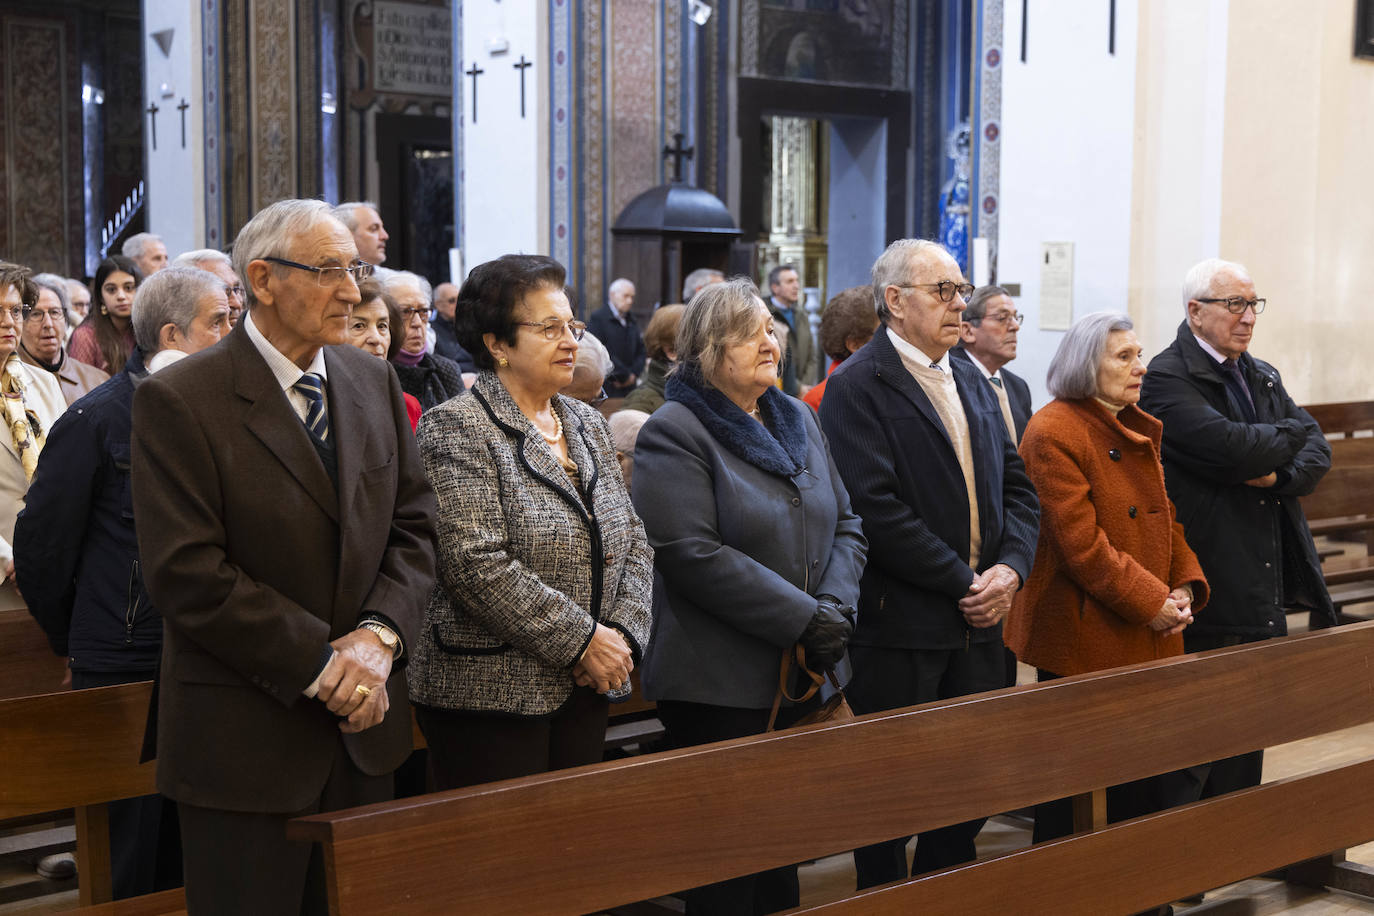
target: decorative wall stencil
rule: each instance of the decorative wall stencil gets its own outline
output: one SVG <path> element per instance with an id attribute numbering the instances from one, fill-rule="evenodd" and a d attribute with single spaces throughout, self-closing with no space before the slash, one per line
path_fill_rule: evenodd
<path id="1" fill-rule="evenodd" d="M 991 274 L 995 281 L 996 275 L 1000 205 L 1000 159 L 1003 41 L 1003 0 L 980 0 L 978 7 L 978 61 L 975 92 L 976 108 L 976 148 L 974 170 L 976 193 L 972 202 L 975 214 L 976 236 L 988 239 Z"/>
<path id="2" fill-rule="evenodd" d="M 577 111 L 575 89 L 579 58 L 574 52 L 574 34 L 600 21 L 592 19 L 592 10 L 588 9 L 579 22 L 574 4 L 565 0 L 549 0 L 550 103 L 549 108 L 550 140 L 550 237 L 549 252 L 573 274 L 576 266 L 572 255 L 574 248 L 575 204 L 579 173 L 574 166 L 575 146 L 574 120 L 588 121 L 590 114 L 574 119 L 571 114 Z M 600 7 L 589 2 L 586 7 Z M 595 44 L 599 45 L 599 30 Z"/>
<path id="3" fill-rule="evenodd" d="M 661 0 L 611 0 L 610 69 L 609 113 L 611 128 L 611 187 L 610 212 L 612 219 L 638 194 L 664 181 L 659 152 L 667 139 L 662 135 L 658 107 L 660 45 L 657 10 L 662 6 Z M 676 96 L 664 93 L 665 110 Z"/>
<path id="4" fill-rule="evenodd" d="M 205 242 L 207 247 L 219 249 L 224 246 L 221 199 L 223 178 L 221 152 L 220 96 L 221 90 L 220 67 L 221 62 L 219 4 L 218 0 L 201 0 L 201 29 L 203 60 L 202 69 L 203 90 L 202 99 L 203 160 L 204 164 Z"/>
<path id="5" fill-rule="evenodd" d="M 4 20 L 3 39 L 4 82 L 3 119 L 5 170 L 5 254 L 8 259 L 40 269 L 67 272 L 72 239 L 68 208 L 64 205 L 68 198 L 67 124 L 64 101 L 67 97 L 67 33 L 63 21 L 13 18 Z"/>
<path id="6" fill-rule="evenodd" d="M 294 61 L 294 17 L 292 0 L 253 0 L 251 14 L 252 69 L 251 73 L 253 166 L 252 198 L 255 211 L 296 194 L 296 142 L 292 88 L 295 84 Z"/>

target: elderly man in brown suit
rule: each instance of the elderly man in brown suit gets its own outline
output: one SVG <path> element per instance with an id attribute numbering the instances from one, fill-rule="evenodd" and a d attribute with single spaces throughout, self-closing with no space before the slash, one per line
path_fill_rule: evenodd
<path id="1" fill-rule="evenodd" d="M 425 480 L 395 374 L 386 363 L 345 345 L 349 313 L 359 298 L 356 282 L 370 272 L 347 229 L 318 201 L 286 200 L 264 209 L 241 230 L 234 247 L 236 272 L 247 281 L 247 314 L 227 340 L 146 380 L 136 392 L 133 414 L 133 490 L 146 586 L 165 621 L 158 737 L 158 789 L 180 803 L 188 906 L 191 913 L 323 913 L 325 902 L 319 850 L 286 841 L 284 826 L 294 816 L 390 799 L 393 772 L 411 751 L 411 714 L 400 664 L 416 638 L 434 575 L 433 496 Z"/>

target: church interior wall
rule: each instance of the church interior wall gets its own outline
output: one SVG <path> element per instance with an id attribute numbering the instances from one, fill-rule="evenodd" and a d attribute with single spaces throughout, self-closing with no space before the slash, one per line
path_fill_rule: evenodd
<path id="1" fill-rule="evenodd" d="M 1130 264 L 1136 39 L 1134 29 L 1122 24 L 1135 22 L 1136 4 L 1130 0 L 1117 3 L 1118 26 L 1114 54 L 1110 53 L 1108 6 L 1091 0 L 1066 0 L 1062 3 L 1031 5 L 1025 63 L 1020 58 L 1021 4 L 1006 3 L 1002 70 L 1000 212 L 997 252 L 997 282 L 1021 284 L 1017 307 L 1027 316 L 1018 337 L 1018 356 L 1011 369 L 1028 380 L 1037 407 L 1049 399 L 1043 380 L 1063 330 L 1042 327 L 1040 294 L 1041 242 L 1074 242 L 1073 313 L 1077 317 L 1097 310 L 1127 310 Z"/>
<path id="2" fill-rule="evenodd" d="M 146 204 L 148 222 L 163 239 L 169 251 L 183 251 L 206 247 L 204 154 L 197 139 L 203 135 L 204 94 L 199 50 L 202 46 L 199 7 L 186 3 L 176 4 L 145 0 L 142 11 L 144 46 L 144 98 L 159 108 L 156 119 L 145 119 L 145 152 L 148 178 Z"/>

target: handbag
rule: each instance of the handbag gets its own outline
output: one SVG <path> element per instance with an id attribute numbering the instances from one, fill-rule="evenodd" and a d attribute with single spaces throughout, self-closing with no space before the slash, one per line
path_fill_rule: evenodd
<path id="1" fill-rule="evenodd" d="M 793 726 L 827 723 L 831 724 L 853 720 L 855 715 L 848 703 L 843 689 L 836 679 L 833 669 L 827 671 L 824 676 L 806 667 L 804 647 L 798 644 L 783 652 L 780 671 L 778 690 L 773 703 L 766 731 L 773 732 L 783 697 L 794 703 L 803 703 L 813 698 L 828 677 L 836 692 L 816 710 L 800 718 Z M 794 655 L 800 670 L 810 679 L 811 684 L 800 697 L 793 697 L 787 693 L 787 684 Z"/>

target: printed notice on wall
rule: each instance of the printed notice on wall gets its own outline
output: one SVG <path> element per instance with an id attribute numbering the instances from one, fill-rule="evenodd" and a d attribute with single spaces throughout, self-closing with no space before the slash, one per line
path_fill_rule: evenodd
<path id="1" fill-rule="evenodd" d="M 1074 242 L 1042 242 L 1041 247 L 1039 316 L 1041 330 L 1066 330 L 1072 325 L 1073 309 L 1073 268 Z"/>
<path id="2" fill-rule="evenodd" d="M 447 8 L 379 0 L 374 5 L 374 87 L 377 91 L 440 96 L 449 96 L 452 92 L 451 74 L 452 42 L 450 13 Z"/>

